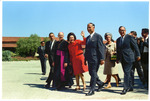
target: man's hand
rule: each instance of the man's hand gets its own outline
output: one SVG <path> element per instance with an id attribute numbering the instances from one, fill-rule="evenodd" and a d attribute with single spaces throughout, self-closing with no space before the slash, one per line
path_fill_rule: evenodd
<path id="1" fill-rule="evenodd" d="M 100 65 L 103 65 L 104 64 L 104 60 L 101 60 L 100 63 Z"/>
<path id="2" fill-rule="evenodd" d="M 84 39 L 85 35 L 85 34 L 82 30 L 81 32 L 81 35 Z"/>
<path id="3" fill-rule="evenodd" d="M 144 42 L 144 38 L 142 36 L 141 41 Z"/>
<path id="4" fill-rule="evenodd" d="M 64 63 L 64 67 L 67 67 L 69 65 L 66 63 Z"/>
<path id="5" fill-rule="evenodd" d="M 142 59 L 139 57 L 138 56 L 137 61 L 140 61 Z"/>
<path id="6" fill-rule="evenodd" d="M 52 64 L 53 68 L 54 66 L 54 61 Z"/>
<path id="7" fill-rule="evenodd" d="M 87 65 L 87 61 L 84 61 L 84 64 Z"/>
<path id="8" fill-rule="evenodd" d="M 45 54 L 45 58 L 48 58 L 48 54 Z"/>

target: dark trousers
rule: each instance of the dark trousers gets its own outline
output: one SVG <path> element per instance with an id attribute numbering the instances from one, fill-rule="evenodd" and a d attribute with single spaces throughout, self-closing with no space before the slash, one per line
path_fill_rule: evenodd
<path id="1" fill-rule="evenodd" d="M 133 64 L 133 62 L 126 62 L 123 58 L 121 62 L 124 74 L 124 89 L 128 89 L 131 88 L 132 83 L 131 80 L 131 71 Z"/>
<path id="2" fill-rule="evenodd" d="M 148 60 L 149 62 L 148 55 L 150 54 L 146 53 L 144 53 L 140 56 L 142 56 L 142 59 L 141 60 L 144 73 L 144 77 L 147 84 L 148 86 L 148 80 L 149 74 L 148 70 L 149 72 L 148 64 Z"/>
<path id="3" fill-rule="evenodd" d="M 96 90 L 95 89 L 96 84 L 100 86 L 104 83 L 99 79 L 99 78 L 97 74 L 99 67 L 99 63 L 92 63 L 88 62 L 88 66 L 90 77 L 91 75 L 90 84 L 90 88 L 91 86 L 90 90 L 92 91 Z"/>
<path id="4" fill-rule="evenodd" d="M 134 77 L 135 67 L 137 70 L 137 72 L 141 81 L 143 84 L 144 86 L 145 82 L 145 81 L 143 69 L 141 63 L 141 61 L 135 61 L 133 64 L 133 66 L 131 72 L 131 79 L 132 85 L 131 86 L 133 89 L 134 85 Z"/>
<path id="5" fill-rule="evenodd" d="M 41 60 L 40 58 L 41 66 L 42 73 L 46 73 L 46 60 L 48 59 L 43 58 Z"/>
<path id="6" fill-rule="evenodd" d="M 52 65 L 52 61 L 49 59 L 50 70 L 49 75 L 46 81 L 49 85 L 50 84 L 54 77 L 54 67 Z M 52 86 L 54 85 L 53 83 Z"/>

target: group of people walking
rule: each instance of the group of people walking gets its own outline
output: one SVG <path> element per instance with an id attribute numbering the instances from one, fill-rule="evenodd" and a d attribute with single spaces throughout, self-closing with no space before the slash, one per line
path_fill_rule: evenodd
<path id="1" fill-rule="evenodd" d="M 125 94 L 130 91 L 133 91 L 134 81 L 134 75 L 135 67 L 144 86 L 148 88 L 148 53 L 149 53 L 148 49 L 149 45 L 148 44 L 149 40 L 148 36 L 149 32 L 149 29 L 142 29 L 142 38 L 137 39 L 137 35 L 135 31 L 131 31 L 131 33 L 127 34 L 126 35 L 126 30 L 124 26 L 120 26 L 119 28 L 119 32 L 121 36 L 117 39 L 116 43 L 113 41 L 111 33 L 105 33 L 106 44 L 104 45 L 102 36 L 99 34 L 95 32 L 95 24 L 91 23 L 87 23 L 87 29 L 90 35 L 86 38 L 84 33 L 82 30 L 81 35 L 83 38 L 83 40 L 78 40 L 77 41 L 76 36 L 73 32 L 69 33 L 67 37 L 67 41 L 63 39 L 64 37 L 64 33 L 59 31 L 58 36 L 59 40 L 57 41 L 56 42 L 54 33 L 50 33 L 49 35 L 50 41 L 46 42 L 46 46 L 43 40 L 41 43 L 41 45 L 38 49 L 39 56 L 40 58 L 43 75 L 45 75 L 46 71 L 46 59 L 47 57 L 50 65 L 50 72 L 48 77 L 46 81 L 47 84 L 44 86 L 49 89 L 52 81 L 52 88 L 58 90 L 62 90 L 65 86 L 69 86 L 70 89 L 73 84 L 74 84 L 72 77 L 75 76 L 76 80 L 76 86 L 75 90 L 80 90 L 81 88 L 80 89 L 79 79 L 81 78 L 83 85 L 83 91 L 85 91 L 86 87 L 86 85 L 83 73 L 89 71 L 90 79 L 90 87 L 89 92 L 85 94 L 88 96 L 93 95 L 95 92 L 96 85 L 97 83 L 98 87 L 97 91 L 100 92 L 104 85 L 105 84 L 107 83 L 107 86 L 104 88 L 107 89 L 111 87 L 111 76 L 115 78 L 116 82 L 116 86 L 119 86 L 119 81 L 121 81 L 118 74 L 118 63 L 120 62 L 122 66 L 124 74 L 124 88 L 121 93 L 122 95 Z M 98 75 L 97 75 L 100 65 L 104 65 L 104 74 L 107 75 L 106 79 L 104 82 L 100 80 Z M 86 45 L 85 52 L 83 51 L 82 45 Z"/>

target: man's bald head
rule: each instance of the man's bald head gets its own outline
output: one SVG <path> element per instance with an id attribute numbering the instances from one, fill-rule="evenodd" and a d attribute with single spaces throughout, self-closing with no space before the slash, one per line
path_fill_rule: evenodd
<path id="1" fill-rule="evenodd" d="M 58 35 L 59 40 L 62 40 L 64 37 L 64 33 L 63 32 L 59 32 Z"/>
<path id="2" fill-rule="evenodd" d="M 64 33 L 63 32 L 59 32 L 58 35 L 59 36 L 60 35 L 64 35 Z"/>

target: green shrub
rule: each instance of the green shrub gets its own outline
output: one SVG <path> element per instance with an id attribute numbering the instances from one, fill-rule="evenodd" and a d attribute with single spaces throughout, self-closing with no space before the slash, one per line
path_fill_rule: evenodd
<path id="1" fill-rule="evenodd" d="M 3 51 L 2 52 L 2 61 L 11 61 L 11 51 L 7 50 Z"/>
<path id="2" fill-rule="evenodd" d="M 31 34 L 29 38 L 20 38 L 18 42 L 17 43 L 16 53 L 23 57 L 30 56 L 34 56 L 36 51 L 37 51 L 37 49 L 40 45 L 40 41 L 41 41 L 40 37 L 36 34 Z"/>

